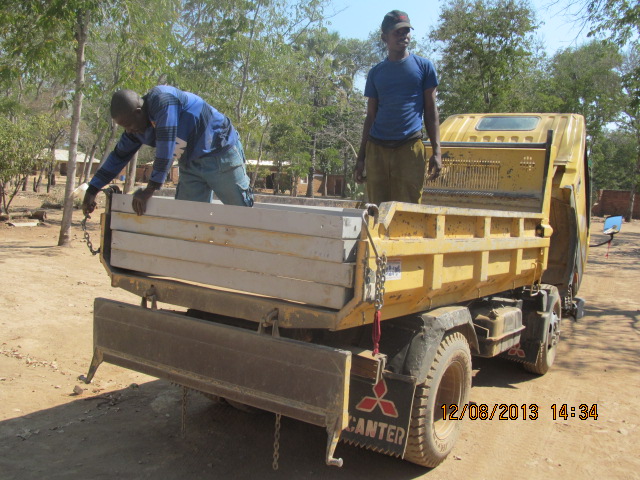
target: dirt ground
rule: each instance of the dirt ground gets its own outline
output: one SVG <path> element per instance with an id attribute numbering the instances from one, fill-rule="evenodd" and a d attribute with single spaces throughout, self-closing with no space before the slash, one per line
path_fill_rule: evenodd
<path id="1" fill-rule="evenodd" d="M 463 432 L 452 454 L 440 467 L 431 470 L 341 443 L 335 454 L 345 460 L 342 469 L 324 466 L 326 435 L 323 429 L 288 419 L 282 421 L 279 470 L 272 471 L 274 420 L 273 414 L 249 414 L 192 393 L 187 404 L 186 437 L 181 436 L 182 389 L 168 383 L 103 363 L 91 385 L 84 385 L 76 379 L 87 372 L 92 353 L 92 304 L 96 296 L 138 303 L 138 298 L 122 290 L 112 289 L 103 267 L 82 241 L 81 212 L 75 211 L 71 247 L 56 247 L 62 212 L 49 209 L 46 223 L 36 227 L 12 227 L 0 222 L 0 479 L 207 479 L 212 478 L 361 479 L 542 479 L 625 479 L 640 478 L 640 421 L 637 404 L 640 388 L 640 221 L 624 225 L 607 254 L 607 246 L 592 249 L 580 295 L 587 300 L 586 317 L 577 322 L 565 318 L 556 363 L 550 373 L 539 378 L 526 373 L 517 365 L 503 360 L 475 360 L 471 401 L 491 407 L 496 404 L 518 405 L 517 420 L 463 420 Z M 26 194 L 15 200 L 15 207 L 39 207 L 42 198 Z M 552 419 L 552 406 L 558 410 L 564 405 L 575 408 L 576 417 Z M 580 405 L 596 406 L 597 418 L 578 419 Z M 592 244 L 602 240 L 602 219 L 594 218 Z M 523 407 L 529 414 L 534 406 L 539 410 L 537 420 L 522 419 Z M 99 237 L 96 214 L 89 229 L 96 244 Z"/>

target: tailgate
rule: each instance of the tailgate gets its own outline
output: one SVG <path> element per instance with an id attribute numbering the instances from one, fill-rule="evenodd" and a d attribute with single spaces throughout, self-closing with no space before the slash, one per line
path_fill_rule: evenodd
<path id="1" fill-rule="evenodd" d="M 97 298 L 94 305 L 94 357 L 87 380 L 92 378 L 99 364 L 103 361 L 178 383 L 184 386 L 223 397 L 313 424 L 326 427 L 330 434 L 338 435 L 348 422 L 348 397 L 351 362 L 351 352 L 258 333 L 253 331 L 206 321 L 171 312 L 145 308 L 105 299 Z"/>

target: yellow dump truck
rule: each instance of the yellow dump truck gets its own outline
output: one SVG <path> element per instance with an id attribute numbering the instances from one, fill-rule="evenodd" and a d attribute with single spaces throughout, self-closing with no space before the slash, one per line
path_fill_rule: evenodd
<path id="1" fill-rule="evenodd" d="M 366 447 L 428 467 L 439 465 L 453 449 L 461 424 L 453 415 L 475 406 L 468 404 L 472 356 L 511 358 L 535 374 L 545 374 L 555 360 L 562 315 L 581 316 L 583 300 L 576 297 L 586 262 L 589 231 L 589 178 L 586 158 L 584 118 L 569 114 L 472 114 L 449 117 L 441 126 L 443 167 L 441 177 L 426 184 L 422 205 L 393 202 L 350 209 L 258 203 L 251 208 L 189 202 L 153 197 L 144 216 L 135 216 L 129 195 L 111 194 L 102 221 L 101 258 L 114 286 L 141 296 L 140 307 L 97 297 L 94 308 L 94 355 L 85 381 L 90 382 L 103 361 L 169 380 L 185 387 L 223 398 L 233 405 L 244 404 L 327 428 L 326 464 L 341 466 L 342 460 L 334 456 L 339 440 Z"/>

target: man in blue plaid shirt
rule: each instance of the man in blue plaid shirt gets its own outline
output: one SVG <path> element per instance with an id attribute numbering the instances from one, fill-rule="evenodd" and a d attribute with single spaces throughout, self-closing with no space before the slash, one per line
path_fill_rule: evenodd
<path id="1" fill-rule="evenodd" d="M 179 160 L 180 174 L 175 199 L 211 202 L 214 193 L 225 204 L 252 207 L 253 197 L 245 166 L 245 157 L 238 135 L 229 118 L 209 105 L 197 95 L 169 86 L 156 86 L 143 97 L 130 90 L 121 90 L 113 94 L 111 102 L 111 115 L 114 121 L 125 129 L 116 147 L 90 181 L 83 202 L 83 212 L 86 216 L 95 210 L 97 193 L 119 174 L 143 144 L 157 148 L 150 180 L 146 188 L 137 190 L 134 195 L 132 207 L 139 216 L 145 213 L 147 201 L 164 183 L 174 160 Z"/>

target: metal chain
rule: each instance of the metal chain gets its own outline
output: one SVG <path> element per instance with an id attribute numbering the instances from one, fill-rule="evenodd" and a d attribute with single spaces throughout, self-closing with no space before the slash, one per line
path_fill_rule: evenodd
<path id="1" fill-rule="evenodd" d="M 375 307 L 376 311 L 381 310 L 384 303 L 385 284 L 386 278 L 387 258 L 385 254 L 376 258 L 376 263 L 377 267 L 375 285 Z"/>
<path id="2" fill-rule="evenodd" d="M 96 249 L 93 248 L 93 245 L 91 241 L 89 233 L 86 226 L 86 223 L 89 217 L 89 215 L 85 215 L 84 219 L 81 222 L 81 227 L 83 231 L 84 239 L 90 251 L 94 256 L 100 253 L 100 248 Z"/>
<path id="3" fill-rule="evenodd" d="M 277 471 L 279 467 L 279 458 L 280 438 L 281 414 L 276 414 L 275 423 L 274 443 L 273 460 L 272 467 L 274 471 Z"/>
<path id="4" fill-rule="evenodd" d="M 562 308 L 566 311 L 571 311 L 573 306 L 573 298 L 572 285 L 569 285 L 566 293 L 564 297 L 563 298 L 563 303 Z"/>
<path id="5" fill-rule="evenodd" d="M 187 415 L 188 393 L 188 388 L 183 386 L 182 393 L 182 409 L 181 430 L 182 438 L 186 438 L 186 421 Z"/>

